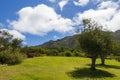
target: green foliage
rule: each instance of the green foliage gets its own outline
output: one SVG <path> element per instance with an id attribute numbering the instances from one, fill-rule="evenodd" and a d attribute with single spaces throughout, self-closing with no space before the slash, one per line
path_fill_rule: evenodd
<path id="1" fill-rule="evenodd" d="M 27 56 L 23 54 L 19 52 L 21 51 L 18 49 L 17 49 L 14 51 L 10 50 L 12 49 L 10 48 L 4 51 L 0 52 L 0 60 L 1 64 L 7 64 L 12 65 L 21 63 L 25 58 Z"/>
<path id="2" fill-rule="evenodd" d="M 21 54 L 21 50 L 22 40 L 15 38 L 13 38 L 13 35 L 9 34 L 9 32 L 2 30 L 4 31 L 0 31 L 0 63 L 3 64 L 9 64 L 9 65 L 21 63 L 22 61 L 25 57 L 25 55 L 23 54 Z"/>
<path id="3" fill-rule="evenodd" d="M 113 45 L 115 44 L 112 44 L 116 42 L 114 41 L 112 33 L 108 31 L 103 31 L 101 26 L 100 26 L 96 23 L 93 21 L 88 19 L 84 19 L 83 22 L 84 27 L 83 28 L 83 32 L 80 34 L 79 35 L 78 41 L 79 41 L 81 49 L 88 55 L 91 56 L 92 60 L 92 62 L 91 69 L 94 70 L 95 70 L 95 65 L 96 59 L 99 55 L 101 57 L 102 65 L 104 65 L 105 59 L 106 56 L 113 52 Z"/>
<path id="4" fill-rule="evenodd" d="M 25 46 L 27 47 L 22 48 L 22 52 L 26 54 L 28 58 L 36 57 L 40 56 L 44 54 L 47 55 L 48 54 L 48 50 L 43 48 L 31 46 L 29 47 Z"/>
<path id="5" fill-rule="evenodd" d="M 27 54 L 28 57 L 33 57 L 44 56 L 42 55 L 46 56 L 44 55 L 49 56 L 79 56 L 83 57 L 84 55 L 85 54 L 76 49 L 72 49 L 60 47 L 56 47 L 55 49 L 55 47 L 47 48 L 36 47 L 30 46 L 32 47 L 24 47 L 22 50 L 23 53 Z"/>
<path id="6" fill-rule="evenodd" d="M 113 48 L 112 45 L 113 47 L 113 42 L 114 40 L 112 35 L 111 32 L 107 31 L 102 31 L 102 27 L 97 25 L 97 24 L 87 19 L 83 20 L 85 27 L 84 25 L 84 30 L 79 36 L 79 42 L 82 49 L 84 51 L 88 54 L 91 54 L 93 56 L 95 54 L 99 54 L 97 55 L 102 54 L 106 55 L 110 53 L 111 53 Z"/>
<path id="7" fill-rule="evenodd" d="M 22 44 L 22 40 L 20 39 L 14 38 L 16 39 L 12 39 L 11 46 L 14 48 L 20 48 L 22 46 L 21 42 Z"/>
<path id="8" fill-rule="evenodd" d="M 76 51 L 77 52 L 73 52 L 75 57 L 85 57 L 85 53 L 84 52 Z"/>
<path id="9" fill-rule="evenodd" d="M 73 53 L 69 51 L 66 51 L 64 52 L 65 56 L 69 57 L 73 56 Z"/>

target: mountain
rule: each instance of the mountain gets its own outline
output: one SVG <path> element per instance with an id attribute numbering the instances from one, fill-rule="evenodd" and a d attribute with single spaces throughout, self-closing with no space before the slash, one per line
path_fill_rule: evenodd
<path id="1" fill-rule="evenodd" d="M 114 32 L 114 36 L 116 40 L 120 42 L 120 30 L 118 30 Z"/>
<path id="2" fill-rule="evenodd" d="M 55 41 L 51 40 L 47 42 L 42 44 L 43 45 L 38 45 L 41 47 L 47 48 L 54 47 L 59 47 L 70 48 L 74 48 L 72 49 L 78 48 L 79 44 L 79 43 L 76 38 L 76 36 L 68 36 L 62 39 L 59 39 Z"/>
<path id="3" fill-rule="evenodd" d="M 79 43 L 76 38 L 76 35 L 72 36 L 69 36 L 62 39 L 57 40 L 55 41 L 51 40 L 41 45 L 38 46 L 46 48 L 55 47 L 59 47 L 70 48 L 75 49 L 79 47 Z M 120 30 L 116 30 L 118 31 L 113 32 L 113 34 L 116 40 L 120 42 Z"/>

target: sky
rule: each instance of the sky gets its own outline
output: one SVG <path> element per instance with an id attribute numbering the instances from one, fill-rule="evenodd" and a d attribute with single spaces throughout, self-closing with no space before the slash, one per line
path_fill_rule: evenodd
<path id="1" fill-rule="evenodd" d="M 104 26 L 104 28 L 112 31 L 115 31 L 120 29 L 120 0 L 0 0 L 0 30 L 5 30 L 7 31 L 15 37 L 13 38 L 18 38 L 23 40 L 23 44 L 25 45 L 32 46 L 39 45 L 50 40 L 55 40 L 60 39 L 66 36 L 70 36 L 75 34 L 77 29 L 81 28 L 82 23 L 82 19 L 87 18 L 97 22 L 100 25 Z"/>

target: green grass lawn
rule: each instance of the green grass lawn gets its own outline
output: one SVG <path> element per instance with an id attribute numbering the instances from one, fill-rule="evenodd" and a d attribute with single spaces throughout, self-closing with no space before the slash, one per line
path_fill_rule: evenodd
<path id="1" fill-rule="evenodd" d="M 106 60 L 106 66 L 100 66 L 100 61 L 98 58 L 97 63 L 97 70 L 93 72 L 89 69 L 90 66 L 91 60 L 87 58 L 73 57 L 35 57 L 37 58 L 33 58 L 27 59 L 22 63 L 18 65 L 11 66 L 3 65 L 5 66 L 0 66 L 0 80 L 120 80 L 120 62 L 114 61 L 116 60 Z"/>

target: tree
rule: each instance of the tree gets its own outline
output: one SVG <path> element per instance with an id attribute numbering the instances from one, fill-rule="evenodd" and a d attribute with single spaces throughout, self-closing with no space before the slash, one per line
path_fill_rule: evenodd
<path id="1" fill-rule="evenodd" d="M 13 48 L 13 50 L 14 52 L 16 48 L 21 48 L 22 44 L 22 40 L 20 39 L 15 38 L 14 40 L 13 38 L 11 43 L 10 43 Z"/>
<path id="2" fill-rule="evenodd" d="M 3 50 L 7 49 L 10 44 L 12 41 L 13 36 L 8 33 L 9 32 L 2 30 L 4 31 L 0 31 L 0 42 L 1 50 Z"/>
<path id="3" fill-rule="evenodd" d="M 81 34 L 79 34 L 79 38 L 78 38 L 80 45 L 81 48 L 86 54 L 91 56 L 92 60 L 91 69 L 94 70 L 95 70 L 95 64 L 96 60 L 98 57 L 99 55 L 101 58 L 102 65 L 106 64 L 105 63 L 105 56 L 106 56 L 110 53 L 112 52 L 113 40 L 113 38 L 111 32 L 107 31 L 103 31 L 101 26 L 98 26 L 98 24 L 88 19 L 84 19 L 83 22 L 83 30 Z"/>
<path id="4" fill-rule="evenodd" d="M 6 49 L 10 46 L 14 49 L 15 48 L 20 48 L 22 44 L 22 40 L 21 39 L 13 38 L 13 35 L 12 35 L 8 32 L 4 30 L 2 31 L 0 31 L 0 44 L 1 50 L 5 50 Z"/>

